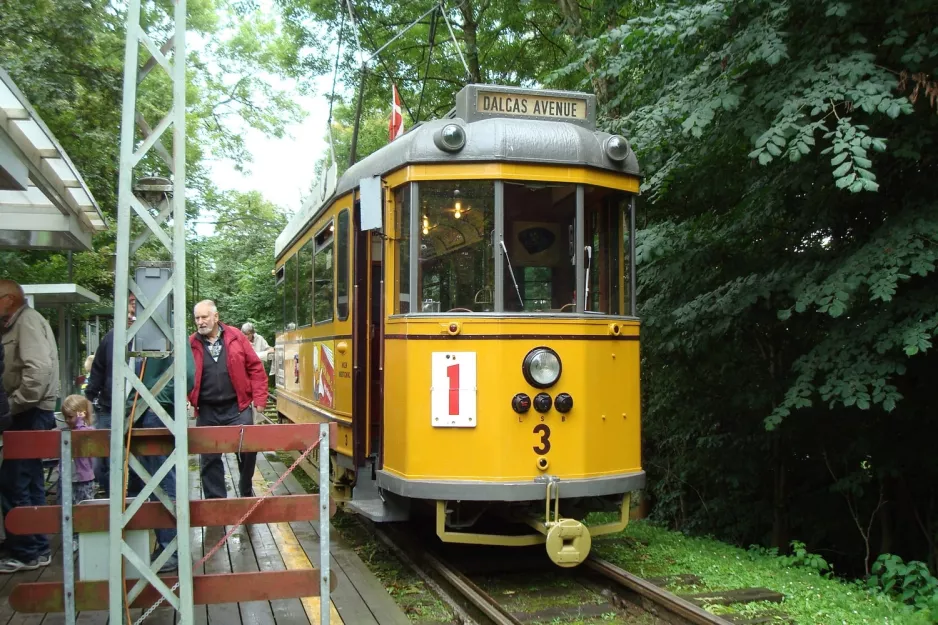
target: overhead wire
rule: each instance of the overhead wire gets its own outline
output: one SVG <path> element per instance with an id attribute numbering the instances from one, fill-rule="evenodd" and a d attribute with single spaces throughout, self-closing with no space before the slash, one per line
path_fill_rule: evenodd
<path id="1" fill-rule="evenodd" d="M 470 71 L 457 40 L 449 20 L 446 14 L 444 7 L 441 12 L 449 30 L 452 40 L 466 71 L 467 80 L 472 80 L 472 74 Z"/>
<path id="2" fill-rule="evenodd" d="M 334 72 L 330 95 L 328 119 L 327 122 L 327 131 L 329 136 L 331 156 L 334 164 L 336 161 L 335 148 L 332 130 L 332 123 L 333 107 L 339 66 L 340 62 L 342 46 L 342 39 L 344 32 L 345 13 L 340 10 L 340 28 L 338 38 Z"/>

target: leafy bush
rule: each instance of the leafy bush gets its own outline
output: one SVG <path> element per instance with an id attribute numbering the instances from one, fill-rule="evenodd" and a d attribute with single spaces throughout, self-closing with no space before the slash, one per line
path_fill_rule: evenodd
<path id="1" fill-rule="evenodd" d="M 904 562 L 901 557 L 891 554 L 882 554 L 874 563 L 868 582 L 869 587 L 897 597 L 903 602 L 920 610 L 930 610 L 933 615 L 938 616 L 938 581 L 929 571 L 928 567 L 923 562 L 917 561 Z"/>
<path id="2" fill-rule="evenodd" d="M 798 566 L 811 569 L 823 574 L 826 572 L 829 576 L 832 572 L 832 567 L 822 556 L 808 552 L 804 543 L 800 541 L 794 540 L 791 543 L 792 554 L 781 558 L 782 562 L 788 566 Z"/>

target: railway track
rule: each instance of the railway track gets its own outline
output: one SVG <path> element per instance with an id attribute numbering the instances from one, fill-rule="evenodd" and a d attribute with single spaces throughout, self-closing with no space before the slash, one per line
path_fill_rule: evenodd
<path id="1" fill-rule="evenodd" d="M 732 623 L 648 581 L 633 575 L 600 558 L 590 557 L 584 565 L 573 570 L 546 568 L 548 573 L 562 580 L 563 593 L 554 588 L 545 591 L 562 603 L 571 597 L 588 596 L 583 603 L 566 607 L 528 610 L 518 609 L 526 603 L 537 605 L 536 595 L 539 591 L 531 588 L 528 575 L 544 574 L 547 564 L 533 559 L 492 562 L 482 566 L 482 573 L 500 571 L 498 577 L 515 576 L 517 581 L 507 583 L 508 587 L 493 588 L 482 581 L 474 581 L 467 569 L 479 572 L 478 563 L 458 566 L 445 556 L 419 546 L 411 537 L 396 529 L 371 525 L 374 536 L 415 572 L 454 613 L 457 622 L 466 625 L 526 625 L 539 622 L 601 622 L 683 625 L 728 625 Z M 533 596 L 526 601 L 518 601 L 525 592 Z"/>

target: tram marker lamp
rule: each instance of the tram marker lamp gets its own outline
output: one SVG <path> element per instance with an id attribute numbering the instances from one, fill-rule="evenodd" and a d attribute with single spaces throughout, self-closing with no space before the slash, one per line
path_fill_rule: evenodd
<path id="1" fill-rule="evenodd" d="M 517 393 L 512 399 L 512 407 L 515 412 L 519 414 L 527 413 L 531 407 L 531 399 L 526 393 Z"/>
<path id="2" fill-rule="evenodd" d="M 554 405 L 558 412 L 567 413 L 573 408 L 573 397 L 567 393 L 561 393 L 555 398 Z"/>
<path id="3" fill-rule="evenodd" d="M 523 375 L 529 384 L 537 388 L 547 388 L 556 383 L 560 376 L 562 369 L 561 361 L 557 353 L 547 347 L 538 347 L 533 349 L 525 356 L 522 366 Z"/>
<path id="4" fill-rule="evenodd" d="M 441 150 L 453 153 L 460 151 L 465 146 L 466 140 L 466 133 L 463 127 L 458 124 L 450 123 L 445 125 L 434 133 L 433 140 L 436 146 Z"/>
<path id="5" fill-rule="evenodd" d="M 537 394 L 534 398 L 533 403 L 535 410 L 540 413 L 546 413 L 552 408 L 552 399 L 549 394 L 543 392 Z"/>
<path id="6" fill-rule="evenodd" d="M 604 145 L 604 150 L 609 158 L 614 161 L 621 162 L 627 158 L 631 150 L 629 143 L 626 138 L 620 135 L 612 135 L 605 140 Z"/>

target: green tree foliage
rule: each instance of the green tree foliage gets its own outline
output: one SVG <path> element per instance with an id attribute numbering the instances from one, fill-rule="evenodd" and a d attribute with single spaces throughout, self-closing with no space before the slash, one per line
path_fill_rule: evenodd
<path id="1" fill-rule="evenodd" d="M 252 322 L 258 332 L 272 344 L 275 332 L 282 327 L 282 311 L 277 306 L 272 277 L 274 241 L 287 224 L 287 219 L 279 208 L 267 201 L 257 192 L 243 193 L 232 192 L 212 199 L 217 212 L 214 236 L 190 239 L 188 259 L 189 301 L 194 302 L 204 299 L 213 299 L 217 304 L 222 322 L 240 328 L 243 323 Z"/>
<path id="2" fill-rule="evenodd" d="M 124 37 L 124 6 L 98 0 L 12 0 L 4 3 L 0 31 L 0 66 L 7 70 L 71 157 L 113 227 L 116 219 L 119 137 L 123 83 Z M 302 78 L 292 39 L 281 33 L 275 18 L 264 16 L 248 4 L 222 0 L 189 0 L 188 9 L 189 43 L 187 77 L 187 152 L 188 214 L 193 215 L 212 209 L 213 187 L 205 168 L 206 157 L 230 158 L 243 167 L 251 160 L 244 148 L 241 130 L 248 126 L 279 137 L 286 125 L 300 119 L 301 112 L 289 93 L 273 87 L 271 77 Z M 26 282 L 64 282 L 67 278 L 67 260 L 59 253 L 0 253 L 0 275 Z M 108 299 L 114 291 L 109 259 L 114 250 L 114 229 L 94 236 L 95 251 L 75 254 L 73 279 Z M 138 108 L 153 128 L 171 107 L 171 88 L 165 73 L 157 67 L 140 85 Z M 173 4 L 143 2 L 142 19 L 158 45 L 171 36 L 166 12 Z M 147 156 L 137 174 L 168 175 L 165 165 L 155 156 Z M 171 137 L 164 135 L 164 144 L 171 151 Z M 139 61 L 142 66 L 149 58 L 144 50 Z M 159 254 L 158 245 L 143 253 Z"/>
<path id="3" fill-rule="evenodd" d="M 931 348 L 938 325 L 935 262 L 938 251 L 938 205 L 933 184 L 936 119 L 934 74 L 938 35 L 929 23 L 934 3 L 916 0 L 896 5 L 867 1 L 715 0 L 632 6 L 633 15 L 585 38 L 556 79 L 603 85 L 602 124 L 629 137 L 646 174 L 639 241 L 640 311 L 643 317 L 646 457 L 660 514 L 675 523 L 743 540 L 766 537 L 777 546 L 786 546 L 792 533 L 854 554 L 891 546 L 935 563 L 938 501 L 933 486 L 937 469 L 921 441 L 935 437 L 924 380 L 933 378 L 937 365 Z"/>
<path id="4" fill-rule="evenodd" d="M 320 73 L 333 73 L 337 47 L 322 47 L 322 40 L 340 44 L 338 81 L 340 94 L 343 86 L 354 95 L 345 100 L 337 96 L 333 118 L 333 134 L 340 173 L 347 167 L 358 88 L 364 84 L 362 123 L 356 153 L 358 160 L 387 144 L 392 82 L 400 92 L 405 129 L 420 121 L 439 118 L 453 106 L 454 96 L 467 82 L 533 86 L 559 64 L 572 47 L 573 41 L 563 5 L 552 0 L 529 0 L 523 3 L 465 0 L 443 9 L 425 16 L 370 62 L 362 79 L 361 59 L 345 4 L 328 0 L 277 0 L 284 15 L 286 31 L 294 37 L 297 49 L 303 50 L 302 64 Z M 363 54 L 368 58 L 433 7 L 433 3 L 393 0 L 360 0 L 353 3 Z M 331 159 L 327 153 L 317 166 L 320 170 Z"/>

